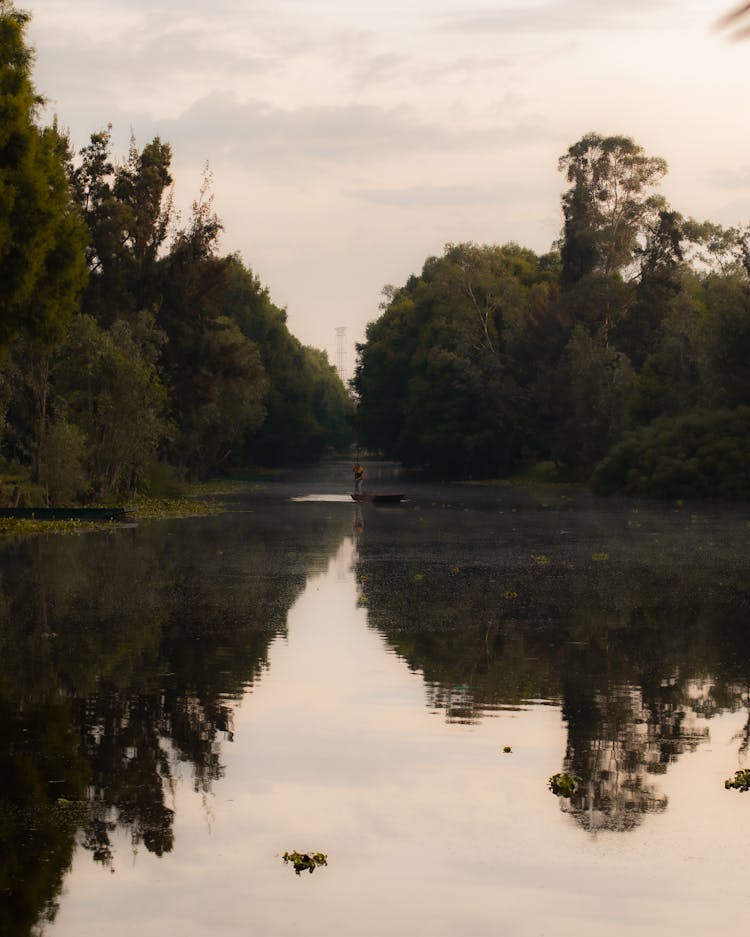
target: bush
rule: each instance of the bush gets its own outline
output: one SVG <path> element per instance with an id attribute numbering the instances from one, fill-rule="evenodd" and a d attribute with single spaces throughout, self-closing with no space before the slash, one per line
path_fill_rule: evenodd
<path id="1" fill-rule="evenodd" d="M 604 495 L 617 493 L 660 498 L 719 498 L 729 500 L 750 499 L 750 407 L 743 406 L 733 410 L 698 411 L 675 418 L 662 418 L 627 434 L 596 467 L 589 482 L 595 492 Z"/>
<path id="2" fill-rule="evenodd" d="M 56 420 L 48 425 L 40 450 L 39 465 L 40 477 L 53 504 L 64 504 L 77 501 L 86 493 L 87 480 L 83 465 L 86 454 L 85 442 L 82 431 L 64 420 Z"/>

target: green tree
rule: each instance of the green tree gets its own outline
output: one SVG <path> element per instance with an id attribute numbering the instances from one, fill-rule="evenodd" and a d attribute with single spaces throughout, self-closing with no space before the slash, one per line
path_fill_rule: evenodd
<path id="1" fill-rule="evenodd" d="M 81 315 L 76 318 L 55 363 L 56 407 L 58 421 L 65 420 L 80 432 L 85 443 L 86 463 L 90 487 L 99 495 L 124 494 L 141 485 L 149 464 L 155 459 L 166 432 L 166 393 L 158 374 L 156 364 L 165 337 L 154 325 L 153 316 L 144 312 L 133 322 L 118 320 L 108 329 L 103 329 L 91 316 Z"/>
<path id="2" fill-rule="evenodd" d="M 248 434 L 261 426 L 265 414 L 263 402 L 267 381 L 258 348 L 224 312 L 223 302 L 233 264 L 232 258 L 218 256 L 216 249 L 221 223 L 213 210 L 206 177 L 199 198 L 194 202 L 190 224 L 178 233 L 167 255 L 160 263 L 160 301 L 157 320 L 168 338 L 162 357 L 163 374 L 170 394 L 171 416 L 175 429 L 170 448 L 170 457 L 188 474 L 200 476 L 226 465 Z"/>
<path id="3" fill-rule="evenodd" d="M 501 246 L 448 245 L 442 258 L 428 258 L 419 278 L 412 277 L 402 289 L 392 291 L 380 319 L 368 326 L 366 344 L 360 347 L 354 386 L 359 396 L 359 417 L 364 443 L 414 465 L 422 465 L 444 473 L 488 475 L 512 470 L 536 444 L 537 425 L 531 419 L 537 373 L 527 356 L 540 338 L 538 323 L 552 321 L 547 312 L 555 303 L 557 271 L 556 262 L 513 244 Z M 559 333 L 551 328 L 551 341 L 560 341 Z"/>
<path id="4" fill-rule="evenodd" d="M 633 260 L 646 223 L 664 206 L 663 199 L 649 192 L 668 171 L 664 159 L 646 156 L 643 149 L 629 137 L 619 136 L 604 137 L 595 133 L 589 133 L 571 147 L 559 160 L 559 167 L 572 186 L 563 196 L 564 227 L 561 248 L 563 282 L 568 285 L 595 271 L 606 277 L 627 268 Z"/>
<path id="5" fill-rule="evenodd" d="M 595 341 L 582 326 L 577 325 L 566 347 L 560 366 L 565 377 L 565 410 L 555 430 L 554 452 L 559 460 L 585 476 L 619 438 L 626 426 L 628 400 L 632 392 L 633 374 L 628 357 Z"/>
<path id="6" fill-rule="evenodd" d="M 223 314 L 237 324 L 243 335 L 257 347 L 267 383 L 263 398 L 265 417 L 262 423 L 247 432 L 241 454 L 245 461 L 273 464 L 317 460 L 327 447 L 341 449 L 350 443 L 353 404 L 345 388 L 324 352 L 303 345 L 288 330 L 285 311 L 273 303 L 267 290 L 238 257 L 229 258 L 226 288 L 222 291 L 220 307 Z"/>
<path id="7" fill-rule="evenodd" d="M 31 81 L 32 53 L 25 42 L 25 32 L 30 16 L 6 0 L 0 0 L 0 283 L 0 348 L 23 328 L 29 336 L 59 334 L 75 308 L 86 274 L 83 251 L 85 241 L 84 228 L 71 198 L 65 167 L 66 142 L 56 127 L 41 129 L 36 124 L 41 99 L 37 94 Z"/>
<path id="8" fill-rule="evenodd" d="M 158 301 L 158 261 L 160 249 L 165 245 L 173 210 L 170 167 L 172 156 L 171 146 L 157 137 L 140 151 L 132 137 L 127 158 L 118 164 L 111 156 L 111 127 L 91 135 L 89 144 L 81 149 L 76 165 L 69 168 L 73 190 L 91 234 L 87 255 L 90 278 L 84 297 L 83 310 L 107 327 L 117 318 L 129 317 L 144 309 L 153 309 Z"/>

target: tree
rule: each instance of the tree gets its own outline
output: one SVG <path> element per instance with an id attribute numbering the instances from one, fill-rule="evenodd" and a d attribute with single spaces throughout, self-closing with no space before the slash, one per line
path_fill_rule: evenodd
<path id="1" fill-rule="evenodd" d="M 263 403 L 265 418 L 262 424 L 247 432 L 241 454 L 245 460 L 273 464 L 316 460 L 328 446 L 341 450 L 351 441 L 353 404 L 342 382 L 324 352 L 302 345 L 289 331 L 286 321 L 286 312 L 271 301 L 268 291 L 238 257 L 229 258 L 226 289 L 222 291 L 220 306 L 223 314 L 237 324 L 243 335 L 257 347 L 267 382 Z"/>
<path id="2" fill-rule="evenodd" d="M 216 247 L 222 225 L 213 209 L 208 189 L 210 180 L 206 175 L 199 198 L 193 204 L 190 224 L 178 233 L 167 255 L 160 263 L 160 301 L 158 309 L 158 322 L 168 338 L 162 357 L 163 372 L 170 396 L 172 421 L 175 427 L 169 456 L 188 474 L 200 476 L 225 465 L 248 433 L 258 429 L 264 418 L 263 398 L 268 384 L 258 348 L 224 312 L 223 300 L 230 281 L 233 258 L 217 256 Z"/>
<path id="3" fill-rule="evenodd" d="M 577 325 L 566 347 L 559 366 L 563 379 L 560 386 L 564 388 L 564 406 L 561 418 L 554 430 L 554 451 L 558 459 L 576 472 L 587 477 L 589 472 L 619 438 L 626 425 L 628 401 L 632 392 L 633 373 L 627 356 L 595 341 L 582 326 Z"/>
<path id="4" fill-rule="evenodd" d="M 87 255 L 90 279 L 84 298 L 83 309 L 107 327 L 117 318 L 132 316 L 143 309 L 153 309 L 158 301 L 157 261 L 168 234 L 173 208 L 170 186 L 171 146 L 156 137 L 139 152 L 133 137 L 126 161 L 117 164 L 111 157 L 111 126 L 92 135 L 88 145 L 82 148 L 77 165 L 70 169 L 73 190 L 91 234 Z"/>
<path id="5" fill-rule="evenodd" d="M 532 409 L 537 372 L 526 355 L 538 350 L 540 321 L 550 325 L 549 342 L 560 342 L 560 336 L 546 312 L 554 303 L 557 263 L 511 243 L 500 247 L 467 243 L 447 246 L 441 258 L 427 258 L 420 277 L 412 277 L 402 289 L 391 290 L 381 318 L 367 328 L 367 343 L 360 347 L 354 386 L 359 396 L 359 416 L 363 442 L 403 461 L 453 475 L 507 473 L 522 461 L 526 453 L 537 445 Z"/>
<path id="6" fill-rule="evenodd" d="M 603 137 L 595 133 L 588 133 L 559 159 L 559 166 L 572 186 L 563 196 L 564 227 L 561 249 L 563 282 L 568 285 L 591 273 L 598 273 L 606 277 L 626 269 L 634 259 L 639 239 L 648 220 L 664 207 L 663 199 L 649 192 L 667 172 L 666 162 L 660 158 L 646 156 L 642 148 L 629 137 L 619 136 Z"/>
<path id="7" fill-rule="evenodd" d="M 165 336 L 155 327 L 152 314 L 144 312 L 135 321 L 117 320 L 110 329 L 104 329 L 90 316 L 80 315 L 75 319 L 67 339 L 57 357 L 54 376 L 57 396 L 55 409 L 57 423 L 65 419 L 80 433 L 85 443 L 89 487 L 99 495 L 124 494 L 138 487 L 166 434 L 166 393 L 158 374 L 156 364 Z"/>
<path id="8" fill-rule="evenodd" d="M 23 328 L 30 337 L 59 334 L 75 308 L 86 277 L 84 258 L 85 231 L 72 201 L 64 165 L 66 143 L 56 127 L 40 129 L 35 122 L 42 99 L 37 94 L 31 80 L 32 53 L 25 43 L 25 30 L 31 16 L 18 10 L 7 0 L 0 0 L 0 284 L 0 347 L 5 346 L 13 335 Z"/>

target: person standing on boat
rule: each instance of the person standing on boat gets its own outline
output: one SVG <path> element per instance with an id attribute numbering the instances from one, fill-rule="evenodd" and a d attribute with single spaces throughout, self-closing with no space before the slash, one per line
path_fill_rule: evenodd
<path id="1" fill-rule="evenodd" d="M 353 469 L 354 483 L 354 494 L 356 495 L 361 494 L 362 483 L 365 476 L 365 469 L 358 460 Z"/>

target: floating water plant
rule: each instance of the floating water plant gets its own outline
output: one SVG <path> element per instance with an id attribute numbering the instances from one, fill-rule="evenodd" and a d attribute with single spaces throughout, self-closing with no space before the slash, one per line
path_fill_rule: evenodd
<path id="1" fill-rule="evenodd" d="M 725 789 L 736 789 L 742 792 L 750 791 L 750 769 L 742 769 L 735 772 L 734 778 L 726 779 L 724 783 Z"/>
<path id="2" fill-rule="evenodd" d="M 548 779 L 548 784 L 549 788 L 556 796 L 561 797 L 570 798 L 577 790 L 578 779 L 572 775 L 564 772 L 555 774 Z"/>
<path id="3" fill-rule="evenodd" d="M 292 852 L 285 852 L 283 856 L 283 862 L 292 864 L 296 875 L 300 875 L 304 870 L 312 873 L 317 866 L 327 866 L 327 855 L 320 852 L 312 853 L 300 853 L 296 851 Z"/>

